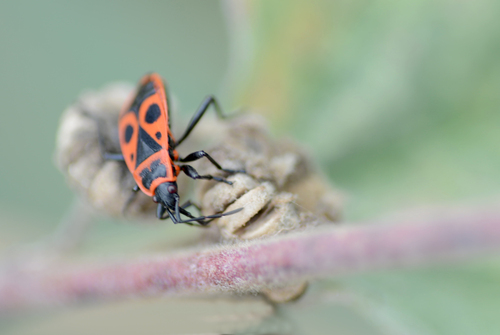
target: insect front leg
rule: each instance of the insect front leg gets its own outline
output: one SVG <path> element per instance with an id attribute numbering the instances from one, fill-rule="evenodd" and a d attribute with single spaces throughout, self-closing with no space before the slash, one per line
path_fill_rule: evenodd
<path id="1" fill-rule="evenodd" d="M 164 206 L 160 203 L 158 203 L 157 208 L 157 218 L 161 220 L 165 220 L 169 218 L 175 223 L 177 223 L 177 221 L 174 215 Z M 165 211 L 168 215 L 167 216 L 163 216 L 165 215 Z"/>
<path id="2" fill-rule="evenodd" d="M 226 184 L 232 185 L 233 183 L 223 178 L 217 177 L 210 175 L 199 175 L 198 173 L 192 166 L 188 165 L 183 165 L 179 167 L 187 176 L 193 179 L 200 179 L 215 180 L 221 182 L 228 183 Z"/>
<path id="3" fill-rule="evenodd" d="M 178 219 L 175 214 L 171 213 L 166 207 L 161 204 L 158 204 L 157 209 L 157 215 L 158 219 L 163 220 L 170 218 L 173 222 L 175 224 L 180 222 L 192 225 L 190 222 L 181 222 L 184 221 L 180 218 L 180 214 Z M 187 216 L 190 218 L 194 219 L 195 217 L 184 208 L 194 205 L 190 201 L 189 201 L 179 207 L 178 211 L 182 214 Z M 200 225 L 205 225 L 209 223 L 202 220 L 197 221 Z M 167 212 L 168 216 L 164 216 L 166 211 Z M 199 208 L 195 204 L 196 208 Z"/>
<path id="4" fill-rule="evenodd" d="M 185 223 L 193 226 L 193 221 L 195 221 L 202 226 L 208 225 L 213 219 L 222 217 L 223 216 L 231 215 L 238 212 L 244 208 L 240 208 L 226 213 L 206 216 L 195 217 L 190 213 L 180 206 L 179 205 L 179 196 L 176 194 L 174 194 L 175 198 L 174 213 L 172 213 L 167 207 L 166 210 L 174 223 Z M 180 217 L 181 213 L 189 217 L 191 219 L 184 220 Z M 184 206 L 192 205 L 189 201 Z"/>
<path id="5" fill-rule="evenodd" d="M 208 109 L 210 105 L 213 105 L 216 112 L 218 116 L 222 119 L 226 117 L 223 113 L 219 103 L 214 96 L 207 96 L 204 100 L 190 121 L 184 133 L 176 143 L 175 142 L 174 148 L 178 146 L 186 139 L 197 124 L 201 118 Z"/>
<path id="6" fill-rule="evenodd" d="M 193 203 L 189 200 L 184 203 L 184 204 L 180 206 L 180 208 L 185 209 L 192 206 L 196 208 L 199 212 L 201 212 L 201 208 L 197 204 Z"/>
<path id="7" fill-rule="evenodd" d="M 204 157 L 206 157 L 217 169 L 230 173 L 245 173 L 245 170 L 237 170 L 225 169 L 220 166 L 209 154 L 202 150 L 198 151 L 197 151 L 190 154 L 184 158 L 181 158 L 177 160 L 180 162 L 190 162 L 195 161 Z"/>

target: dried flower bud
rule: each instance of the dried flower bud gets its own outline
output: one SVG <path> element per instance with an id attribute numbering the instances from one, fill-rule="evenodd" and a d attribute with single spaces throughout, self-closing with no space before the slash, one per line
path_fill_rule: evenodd
<path id="1" fill-rule="evenodd" d="M 316 224 L 321 221 L 338 221 L 343 200 L 339 192 L 333 190 L 327 181 L 318 172 L 305 152 L 289 140 L 277 141 L 271 139 L 261 118 L 248 115 L 218 124 L 219 144 L 207 151 L 223 166 L 233 168 L 245 168 L 247 174 L 238 174 L 227 177 L 234 185 L 202 180 L 196 184 L 198 194 L 204 214 L 210 214 L 242 208 L 240 212 L 213 221 L 219 228 L 222 239 L 231 240 L 251 239 L 275 234 L 296 229 L 308 224 Z M 200 170 L 213 175 L 220 175 L 219 171 L 209 163 L 202 162 Z"/>
<path id="2" fill-rule="evenodd" d="M 99 91 L 90 91 L 83 94 L 70 106 L 66 109 L 61 119 L 57 137 L 55 158 L 57 166 L 66 176 L 68 183 L 91 205 L 102 212 L 112 216 L 155 218 L 155 205 L 150 198 L 140 192 L 134 196 L 132 190 L 135 183 L 124 162 L 105 160 L 102 152 L 119 153 L 120 149 L 118 137 L 117 120 L 122 106 L 133 91 L 133 86 L 126 84 L 112 84 Z"/>
<path id="3" fill-rule="evenodd" d="M 207 151 L 223 166 L 233 168 L 244 168 L 248 174 L 239 174 L 227 177 L 234 185 L 206 181 L 197 183 L 198 198 L 202 200 L 202 211 L 206 214 L 231 211 L 242 207 L 240 212 L 214 220 L 213 224 L 217 226 L 220 241 L 233 241 L 255 239 L 305 228 L 306 226 L 338 220 L 342 204 L 342 198 L 339 192 L 333 190 L 327 181 L 318 172 L 308 155 L 290 140 L 276 141 L 269 136 L 265 125 L 260 117 L 247 115 L 218 125 L 219 144 Z M 307 282 L 284 283 L 278 287 L 270 288 L 262 291 L 272 302 L 283 302 L 293 300 L 302 294 L 307 286 Z M 215 175 L 221 173 L 211 165 L 203 162 L 199 170 Z"/>

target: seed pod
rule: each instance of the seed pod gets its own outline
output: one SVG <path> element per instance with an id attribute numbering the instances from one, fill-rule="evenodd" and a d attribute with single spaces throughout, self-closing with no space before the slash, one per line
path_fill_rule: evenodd
<path id="1" fill-rule="evenodd" d="M 342 204 L 342 197 L 338 191 L 333 190 L 326 180 L 318 171 L 305 151 L 289 140 L 276 141 L 271 138 L 262 119 L 256 116 L 249 115 L 236 118 L 225 123 L 223 130 L 219 132 L 219 144 L 207 150 L 222 166 L 237 167 L 244 167 L 247 173 L 230 176 L 228 180 L 232 181 L 233 185 L 204 181 L 196 184 L 196 189 L 205 215 L 242 208 L 240 212 L 214 220 L 213 224 L 217 227 L 219 241 L 232 242 L 261 238 L 298 230 L 323 223 L 339 221 Z M 288 283 L 262 291 L 269 300 L 280 303 L 295 299 L 303 293 L 307 286 L 306 282 Z M 212 174 L 219 172 L 209 164 L 202 163 L 200 170 Z"/>

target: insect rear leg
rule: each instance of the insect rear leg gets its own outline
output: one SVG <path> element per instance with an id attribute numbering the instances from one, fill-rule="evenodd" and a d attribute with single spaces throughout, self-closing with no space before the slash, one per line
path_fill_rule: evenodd
<path id="1" fill-rule="evenodd" d="M 164 212 L 165 214 L 166 209 L 162 204 L 158 204 L 157 212 L 158 216 L 158 218 L 162 219 L 166 219 L 168 217 L 163 218 Z M 200 207 L 190 201 L 186 201 L 183 205 L 180 206 L 181 210 L 185 210 L 187 208 L 191 206 L 195 207 L 198 211 L 201 211 Z M 188 214 L 187 216 L 189 216 Z"/>
<path id="2" fill-rule="evenodd" d="M 88 110 L 85 106 L 80 103 L 79 106 L 82 111 L 82 114 L 90 118 L 96 123 L 97 127 L 97 131 L 99 147 L 102 156 L 105 160 L 109 160 L 124 161 L 124 156 L 120 153 L 110 153 L 105 150 L 105 143 L 103 135 L 103 127 L 99 118 L 94 115 L 90 112 Z"/>
<path id="3" fill-rule="evenodd" d="M 201 208 L 197 204 L 193 203 L 189 200 L 184 203 L 184 204 L 180 206 L 180 208 L 185 209 L 191 206 L 195 207 L 197 210 L 201 212 Z"/>
<path id="4" fill-rule="evenodd" d="M 188 201 L 183 204 L 184 205 L 179 206 L 179 213 L 183 214 L 183 215 L 187 216 L 192 219 L 195 219 L 195 216 L 194 216 L 189 212 L 185 209 L 191 206 L 195 207 L 200 213 L 201 211 L 201 210 L 199 206 L 195 204 L 188 200 Z M 206 224 L 210 223 L 203 220 L 197 220 L 198 223 L 203 226 L 208 225 Z"/>
<path id="5" fill-rule="evenodd" d="M 102 157 L 106 160 L 109 160 L 124 161 L 124 157 L 123 154 L 119 153 L 110 153 L 106 151 L 105 146 L 106 148 L 105 143 L 103 135 L 102 126 L 99 121 L 93 116 L 89 114 L 91 113 L 87 113 L 85 114 L 90 116 L 96 122 L 97 126 L 98 139 L 99 147 Z"/>
<path id="6" fill-rule="evenodd" d="M 157 211 L 157 216 L 160 220 L 164 220 L 170 218 L 174 224 L 180 223 L 184 223 L 190 225 L 194 225 L 191 221 L 195 221 L 202 226 L 205 226 L 209 223 L 201 219 L 199 220 L 182 220 L 180 217 L 180 213 L 187 216 L 191 219 L 196 219 L 194 216 L 183 208 L 182 207 L 187 207 L 192 204 L 188 201 L 186 206 L 186 204 L 185 204 L 181 207 L 178 207 L 177 211 L 175 212 L 179 213 L 179 217 L 177 218 L 175 214 L 171 213 L 166 207 L 161 204 L 158 204 Z M 165 211 L 169 215 L 165 216 Z"/>
<path id="7" fill-rule="evenodd" d="M 195 221 L 202 226 L 206 226 L 214 219 L 233 214 L 239 212 L 244 208 L 237 209 L 230 212 L 212 215 L 206 216 L 197 217 L 193 217 L 191 213 L 187 212 L 186 210 L 179 206 L 177 201 L 175 205 L 175 214 L 170 217 L 175 217 L 175 223 L 184 223 L 192 225 L 191 222 Z M 191 218 L 187 220 L 182 220 L 180 216 L 181 213 Z"/>
<path id="8" fill-rule="evenodd" d="M 130 205 L 135 199 L 139 190 L 140 190 L 139 186 L 136 184 L 132 189 L 133 193 L 131 193 L 124 205 L 122 210 L 122 214 L 125 215 L 127 210 Z"/>
<path id="9" fill-rule="evenodd" d="M 104 152 L 102 155 L 103 155 L 104 159 L 109 160 L 123 161 L 125 160 L 123 154 L 116 154 Z"/>
<path id="10" fill-rule="evenodd" d="M 195 221 L 199 223 L 202 219 L 203 220 L 203 224 L 202 225 L 204 226 L 208 224 L 214 219 L 222 217 L 231 215 L 241 211 L 244 208 L 238 208 L 238 209 L 230 211 L 230 212 L 223 213 L 206 216 L 202 216 L 200 217 L 187 220 L 177 220 L 177 218 L 175 223 L 184 223 L 192 225 L 190 222 Z"/>
<path id="11" fill-rule="evenodd" d="M 177 160 L 180 162 L 190 162 L 195 161 L 204 157 L 205 157 L 218 169 L 226 172 L 233 173 L 245 173 L 245 171 L 243 170 L 237 170 L 225 169 L 220 166 L 209 154 L 202 150 L 198 151 L 197 151 L 190 154 L 184 158 L 181 158 Z"/>
<path id="12" fill-rule="evenodd" d="M 191 219 L 196 219 L 196 217 L 191 214 L 191 213 L 186 210 L 184 206 L 180 206 L 179 209 L 179 213 L 183 214 L 183 215 L 187 216 Z M 203 220 L 203 216 L 201 219 L 197 220 L 195 220 L 197 223 L 203 226 L 205 226 L 210 222 L 208 221 Z M 190 205 L 194 205 L 192 204 L 190 203 Z M 183 223 L 187 223 L 189 222 L 185 222 Z"/>
<path id="13" fill-rule="evenodd" d="M 102 156 L 105 160 L 125 161 L 123 154 L 119 153 L 110 153 L 105 151 L 105 148 L 103 136 L 100 130 L 98 130 L 98 135 L 99 145 Z"/>
<path id="14" fill-rule="evenodd" d="M 226 183 L 230 185 L 234 184 L 232 182 L 222 178 L 213 176 L 211 175 L 199 175 L 198 173 L 192 166 L 188 165 L 184 165 L 180 166 L 181 170 L 189 177 L 193 179 L 201 179 L 214 180 Z"/>
<path id="15" fill-rule="evenodd" d="M 158 209 L 157 214 L 160 219 L 164 219 L 168 218 L 163 216 L 166 210 L 167 214 L 174 223 L 184 223 L 190 225 L 195 225 L 191 222 L 196 222 L 202 226 L 207 226 L 212 220 L 220 217 L 234 214 L 242 210 L 244 208 L 241 208 L 225 213 L 218 214 L 206 216 L 195 217 L 190 213 L 183 208 L 193 205 L 190 201 L 187 202 L 181 206 L 179 206 L 179 199 L 177 195 L 175 206 L 174 214 L 167 208 L 160 204 L 158 205 Z M 184 221 L 180 216 L 180 213 L 190 218 Z"/>
<path id="16" fill-rule="evenodd" d="M 222 119 L 226 117 L 223 113 L 219 103 L 214 96 L 207 96 L 204 100 L 190 121 L 184 133 L 176 143 L 175 142 L 174 148 L 178 146 L 186 139 L 197 124 L 201 118 L 208 109 L 210 105 L 213 105 L 216 112 L 218 116 Z"/>
<path id="17" fill-rule="evenodd" d="M 177 198 L 175 204 L 175 216 L 178 221 L 182 221 L 180 214 L 182 214 L 192 219 L 196 219 L 194 220 L 200 224 L 200 225 L 205 226 L 209 223 L 205 221 L 202 219 L 198 220 L 197 221 L 195 216 L 187 211 L 186 208 L 190 206 L 193 206 L 199 209 L 200 211 L 199 207 L 194 204 L 190 201 L 185 202 L 182 206 L 179 206 L 179 198 Z"/>

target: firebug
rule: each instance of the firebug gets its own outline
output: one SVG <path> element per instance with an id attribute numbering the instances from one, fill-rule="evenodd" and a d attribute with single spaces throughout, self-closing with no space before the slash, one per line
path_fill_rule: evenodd
<path id="1" fill-rule="evenodd" d="M 189 178 L 197 179 L 210 179 L 232 185 L 228 180 L 210 175 L 201 175 L 190 165 L 177 163 L 191 162 L 206 157 L 217 169 L 231 173 L 246 172 L 242 170 L 223 169 L 209 154 L 202 150 L 194 152 L 181 159 L 176 149 L 188 136 L 211 105 L 213 106 L 219 117 L 224 117 L 219 104 L 213 96 L 208 96 L 203 102 L 192 118 L 180 139 L 176 140 L 170 130 L 169 107 L 166 87 L 161 77 L 155 73 L 145 75 L 141 80 L 137 92 L 131 101 L 127 102 L 120 113 L 118 123 L 119 138 L 121 150 L 120 154 L 104 153 L 105 159 L 124 160 L 137 185 L 132 190 L 136 192 L 140 190 L 150 197 L 157 203 L 157 216 L 160 220 L 169 218 L 175 223 L 184 223 L 191 224 L 195 222 L 205 226 L 212 219 L 238 212 L 241 208 L 227 213 L 196 217 L 186 210 L 188 206 L 193 205 L 190 201 L 180 206 L 177 184 L 177 177 L 182 170 Z M 189 218 L 182 219 L 181 214 Z"/>

